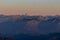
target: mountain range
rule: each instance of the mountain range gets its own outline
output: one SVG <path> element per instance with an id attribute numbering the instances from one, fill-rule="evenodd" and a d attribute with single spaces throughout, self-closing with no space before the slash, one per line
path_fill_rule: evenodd
<path id="1" fill-rule="evenodd" d="M 0 15 L 0 32 L 2 36 L 11 36 L 19 34 L 23 34 L 34 35 L 46 34 L 50 33 L 59 32 L 60 34 L 60 16 L 32 16 L 20 15 L 22 16 L 18 15 L 14 15 L 8 16 Z"/>

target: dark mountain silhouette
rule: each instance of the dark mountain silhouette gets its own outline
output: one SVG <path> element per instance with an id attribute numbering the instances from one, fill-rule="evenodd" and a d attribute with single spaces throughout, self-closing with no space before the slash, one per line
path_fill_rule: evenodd
<path id="1" fill-rule="evenodd" d="M 18 34 L 23 34 L 36 35 L 45 34 L 57 32 L 60 32 L 60 24 L 59 26 L 60 22 L 60 16 L 44 16 L 46 17 L 42 16 L 21 16 L 17 15 L 13 15 L 11 16 L 0 16 L 0 33 L 3 34 L 3 35 L 9 37 L 7 36 L 12 36 Z"/>
<path id="2" fill-rule="evenodd" d="M 60 40 L 60 33 L 49 33 L 51 34 L 44 35 L 42 34 L 38 36 L 31 36 L 27 34 L 19 34 L 14 36 L 15 40 Z"/>

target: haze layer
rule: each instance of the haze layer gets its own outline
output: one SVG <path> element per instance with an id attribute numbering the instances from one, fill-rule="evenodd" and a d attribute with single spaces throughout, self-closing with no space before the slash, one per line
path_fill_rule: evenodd
<path id="1" fill-rule="evenodd" d="M 25 13 L 27 13 L 29 15 L 58 15 L 56 14 L 60 15 L 60 0 L 0 0 L 0 11 L 1 13 L 0 14 L 3 14 L 6 15 L 4 14 L 9 15 L 19 15 L 20 14 L 21 15 Z"/>

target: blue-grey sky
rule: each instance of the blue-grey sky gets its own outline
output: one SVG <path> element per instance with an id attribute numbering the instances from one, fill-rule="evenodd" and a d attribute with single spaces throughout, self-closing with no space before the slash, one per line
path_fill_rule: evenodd
<path id="1" fill-rule="evenodd" d="M 54 14 L 59 13 L 60 13 L 60 0 L 0 0 L 0 11 L 4 12 L 8 12 L 9 15 L 9 13 L 12 14 L 11 12 L 15 12 L 20 13 L 20 14 L 25 12 L 30 13 L 40 13 L 38 14 L 45 13 L 50 13 L 48 14 L 52 13 L 56 13 Z M 29 15 L 30 15 L 30 14 L 29 13 Z"/>

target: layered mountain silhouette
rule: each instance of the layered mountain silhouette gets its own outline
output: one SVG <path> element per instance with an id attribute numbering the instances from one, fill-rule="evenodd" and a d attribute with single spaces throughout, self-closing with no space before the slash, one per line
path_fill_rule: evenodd
<path id="1" fill-rule="evenodd" d="M 5 36 L 12 36 L 18 34 L 22 34 L 35 35 L 45 34 L 57 32 L 60 32 L 60 16 L 29 16 L 21 15 L 23 16 L 17 15 L 7 16 L 1 15 L 0 18 L 0 33 Z"/>

